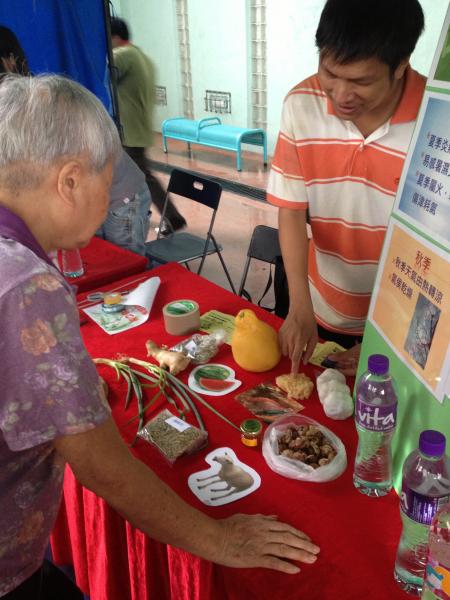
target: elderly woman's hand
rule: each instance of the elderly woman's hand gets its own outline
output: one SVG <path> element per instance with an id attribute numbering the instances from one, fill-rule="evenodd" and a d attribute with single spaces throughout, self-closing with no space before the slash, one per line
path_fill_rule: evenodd
<path id="1" fill-rule="evenodd" d="M 212 560 L 224 565 L 234 567 L 259 567 L 272 569 L 289 574 L 297 574 L 301 569 L 293 562 L 314 563 L 317 559 L 320 548 L 312 542 L 306 534 L 285 523 L 278 521 L 274 516 L 238 514 L 218 522 L 222 525 L 224 533 L 223 540 L 218 549 L 220 554 Z"/>

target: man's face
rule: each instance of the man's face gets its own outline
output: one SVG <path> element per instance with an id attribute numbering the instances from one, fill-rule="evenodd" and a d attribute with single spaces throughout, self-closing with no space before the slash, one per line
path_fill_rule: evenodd
<path id="1" fill-rule="evenodd" d="M 344 64 L 340 64 L 334 60 L 332 56 L 327 54 L 320 57 L 318 75 L 322 88 L 330 99 L 338 117 L 345 120 L 356 121 L 373 113 L 382 112 L 384 107 L 389 105 L 392 99 L 393 92 L 403 75 L 406 64 L 401 64 L 392 76 L 388 65 L 375 58 L 366 59 Z"/>

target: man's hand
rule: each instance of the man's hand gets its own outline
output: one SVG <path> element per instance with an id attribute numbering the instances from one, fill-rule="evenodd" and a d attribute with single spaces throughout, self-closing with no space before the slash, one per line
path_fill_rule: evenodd
<path id="1" fill-rule="evenodd" d="M 318 340 L 317 327 L 314 315 L 312 311 L 296 311 L 291 309 L 285 321 L 279 331 L 279 338 L 282 354 L 290 357 L 292 362 L 291 373 L 297 373 L 299 365 L 301 359 L 303 359 L 303 364 L 307 364 L 314 350 Z"/>
<path id="2" fill-rule="evenodd" d="M 219 522 L 224 530 L 223 540 L 218 550 L 220 554 L 212 559 L 221 564 L 232 567 L 259 567 L 272 569 L 289 574 L 297 574 L 301 569 L 290 561 L 298 561 L 306 563 L 314 563 L 320 550 L 310 539 L 307 535 L 291 526 L 278 521 L 274 516 L 238 514 Z"/>
<path id="3" fill-rule="evenodd" d="M 356 373 L 358 365 L 361 348 L 361 344 L 357 344 L 348 350 L 341 352 L 337 352 L 330 354 L 327 358 L 332 361 L 336 363 L 335 368 L 342 372 L 345 375 L 354 376 Z"/>

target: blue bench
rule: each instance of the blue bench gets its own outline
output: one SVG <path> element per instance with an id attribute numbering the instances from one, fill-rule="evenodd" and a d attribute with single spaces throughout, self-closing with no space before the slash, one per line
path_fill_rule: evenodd
<path id="1" fill-rule="evenodd" d="M 219 117 L 215 117 L 198 120 L 192 120 L 181 117 L 167 119 L 163 122 L 162 127 L 163 148 L 165 153 L 167 153 L 167 138 L 175 139 L 187 142 L 190 151 L 190 144 L 193 143 L 236 152 L 237 158 L 237 170 L 241 172 L 241 145 L 244 143 L 263 147 L 264 159 L 264 165 L 267 165 L 267 145 L 266 134 L 263 129 L 246 129 L 222 124 Z"/>

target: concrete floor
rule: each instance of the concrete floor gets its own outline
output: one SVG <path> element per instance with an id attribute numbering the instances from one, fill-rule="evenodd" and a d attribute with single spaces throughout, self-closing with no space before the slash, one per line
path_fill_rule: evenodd
<path id="1" fill-rule="evenodd" d="M 250 239 L 255 226 L 261 224 L 277 227 L 277 209 L 268 203 L 223 191 L 213 232 L 217 240 L 223 246 L 223 256 L 236 289 L 238 289 L 242 275 Z M 189 155 L 186 143 L 169 140 L 168 144 L 169 150 L 168 154 L 163 154 L 161 136 L 156 136 L 154 145 L 149 152 L 149 156 L 156 161 L 198 172 L 206 176 L 213 175 L 266 190 L 268 175 L 268 168 L 263 167 L 261 155 L 251 152 L 243 154 L 243 171 L 239 173 L 236 169 L 235 154 L 193 145 Z M 211 214 L 208 208 L 178 196 L 173 196 L 173 200 L 189 224 L 187 231 L 199 234 L 205 233 Z M 269 264 L 253 260 L 247 280 L 246 288 L 252 296 L 254 300 L 258 300 L 267 283 L 269 272 Z M 229 285 L 217 255 L 208 256 L 202 271 L 202 276 L 229 290 Z M 155 209 L 152 214 L 149 240 L 156 238 L 155 228 L 159 225 L 159 214 Z M 169 178 L 167 174 L 155 171 L 155 174 L 166 187 Z M 265 304 L 272 305 L 273 291 L 268 294 Z M 194 271 L 196 266 L 192 263 Z"/>

